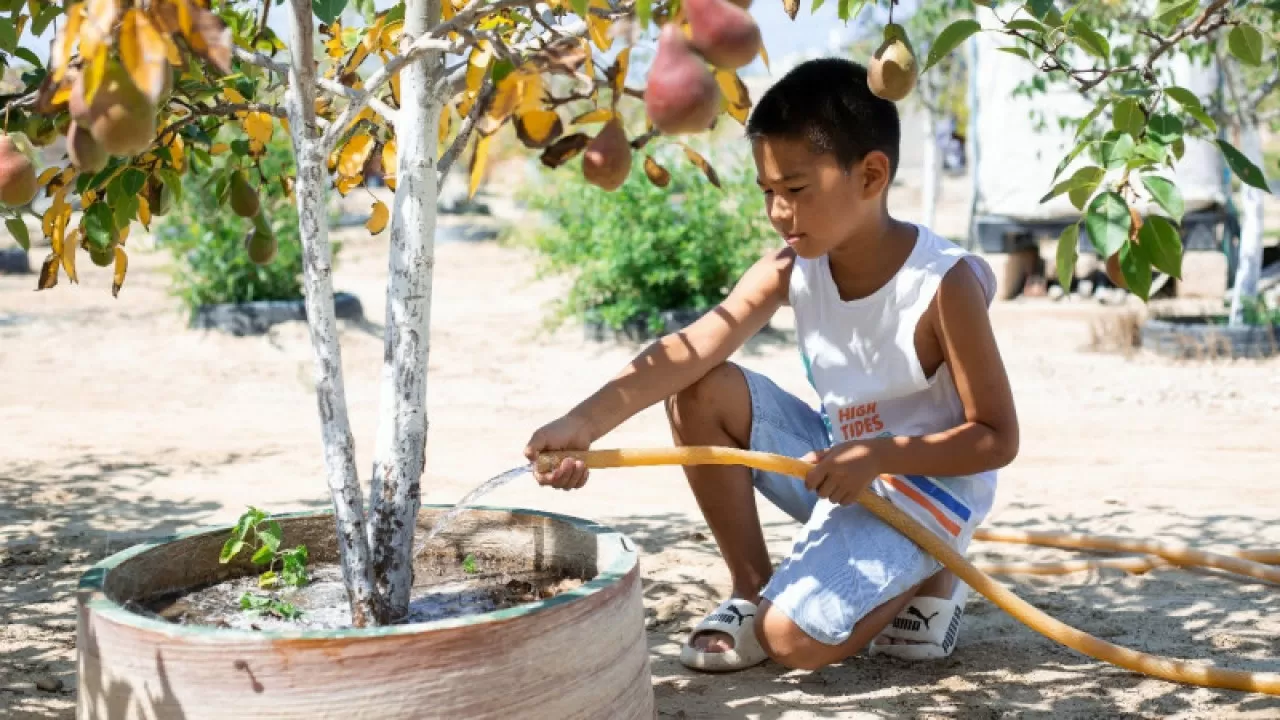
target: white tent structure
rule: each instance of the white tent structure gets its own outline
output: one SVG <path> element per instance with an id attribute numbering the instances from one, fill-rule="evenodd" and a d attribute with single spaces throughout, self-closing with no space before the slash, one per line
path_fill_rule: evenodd
<path id="1" fill-rule="evenodd" d="M 1041 204 L 1040 199 L 1052 189 L 1056 167 L 1074 146 L 1075 122 L 1060 127 L 1059 118 L 1083 118 L 1094 106 L 1071 85 L 1053 82 L 1046 91 L 1014 97 L 1015 89 L 1042 74 L 1026 59 L 998 50 L 1014 40 L 998 32 L 981 32 L 970 38 L 968 49 L 970 65 L 968 155 L 974 188 L 971 242 L 989 254 L 1027 253 L 1044 241 L 1048 247 L 1046 272 L 1053 277 L 1052 244 L 1063 229 L 1083 217 L 1065 194 Z M 1227 272 L 1223 235 L 1236 227 L 1233 215 L 1228 211 L 1227 172 L 1218 150 L 1208 141 L 1187 138 L 1185 151 L 1173 176 L 1183 194 L 1186 207 L 1182 238 L 1187 252 L 1182 292 L 1222 296 Z M 1193 64 L 1184 56 L 1176 56 L 1169 67 L 1177 84 L 1197 94 L 1208 107 L 1220 84 L 1217 67 Z M 1006 296 L 1016 293 L 1027 267 L 1012 267 Z M 979 5 L 976 16 L 986 29 L 1000 27 L 992 11 Z M 1094 163 L 1085 152 L 1058 179 L 1066 179 L 1079 166 Z M 1082 227 L 1079 250 L 1087 263 L 1093 250 Z M 1161 211 L 1147 202 L 1136 208 L 1144 214 Z M 1190 272 L 1208 276 L 1188 278 Z"/>

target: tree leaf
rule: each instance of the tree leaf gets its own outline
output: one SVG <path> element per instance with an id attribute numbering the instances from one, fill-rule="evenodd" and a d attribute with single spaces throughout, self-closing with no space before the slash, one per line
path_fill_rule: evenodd
<path id="1" fill-rule="evenodd" d="M 650 156 L 646 155 L 644 163 L 644 171 L 649 181 L 654 185 L 661 188 L 665 188 L 669 185 L 671 178 L 670 172 L 660 165 Z"/>
<path id="2" fill-rule="evenodd" d="M 207 61 L 225 75 L 232 73 L 231 58 L 231 32 L 221 18 L 205 8 L 192 4 L 189 10 L 191 17 L 191 29 L 186 36 L 194 52 Z M 187 6 L 187 0 L 179 0 L 179 8 Z"/>
<path id="3" fill-rule="evenodd" d="M 136 87 L 154 103 L 158 101 L 166 83 L 166 76 L 170 71 L 166 50 L 160 35 L 143 12 L 134 7 L 126 12 L 119 31 L 118 46 L 122 64 Z"/>
<path id="4" fill-rule="evenodd" d="M 1228 47 L 1232 55 L 1247 65 L 1260 66 L 1262 62 L 1263 36 L 1256 28 L 1246 23 L 1241 23 L 1232 28 L 1228 36 Z"/>
<path id="5" fill-rule="evenodd" d="M 1217 124 L 1204 110 L 1200 99 L 1192 92 L 1184 88 L 1176 86 L 1172 86 L 1165 89 L 1165 94 L 1179 104 L 1186 113 L 1190 115 L 1212 133 L 1217 133 Z"/>
<path id="6" fill-rule="evenodd" d="M 1032 15 L 1039 19 L 1044 20 L 1054 8 L 1053 0 L 1031 0 L 1027 4 L 1027 8 Z"/>
<path id="7" fill-rule="evenodd" d="M 244 129 L 249 138 L 264 145 L 268 143 L 273 133 L 272 115 L 262 112 L 250 112 L 245 115 L 243 122 Z"/>
<path id="8" fill-rule="evenodd" d="M 1147 218 L 1139 232 L 1139 241 L 1143 253 L 1158 270 L 1177 279 L 1181 279 L 1183 248 L 1178 230 L 1169 220 L 1160 216 L 1152 216 Z"/>
<path id="9" fill-rule="evenodd" d="M 545 148 L 558 138 L 563 132 L 563 125 L 558 113 L 551 110 L 543 110 L 539 109 L 519 115 L 515 118 L 514 126 L 518 139 L 527 147 L 533 149 Z"/>
<path id="10" fill-rule="evenodd" d="M 1139 243 L 1131 242 L 1125 242 L 1119 252 L 1119 263 L 1121 272 L 1129 291 L 1145 302 L 1149 300 L 1152 277 L 1150 261 L 1146 256 L 1142 247 Z"/>
<path id="11" fill-rule="evenodd" d="M 478 136 L 472 156 L 469 172 L 469 199 L 474 196 L 484 176 L 487 164 L 488 146 L 492 136 Z"/>
<path id="12" fill-rule="evenodd" d="M 1184 135 L 1184 126 L 1180 118 L 1171 114 L 1163 113 L 1152 116 L 1148 124 L 1148 136 L 1162 145 L 1170 145 Z"/>
<path id="13" fill-rule="evenodd" d="M 13 217 L 5 220 L 5 224 L 10 233 L 24 251 L 30 251 L 30 245 L 29 232 L 25 223 L 21 218 Z"/>
<path id="14" fill-rule="evenodd" d="M 1217 143 L 1231 170 L 1245 183 L 1268 193 L 1271 192 L 1267 184 L 1266 179 L 1262 171 L 1241 152 L 1225 140 L 1217 139 Z"/>
<path id="15" fill-rule="evenodd" d="M 921 69 L 922 73 L 928 70 L 975 33 L 981 30 L 981 25 L 976 20 L 968 19 L 961 19 L 952 23 L 939 34 L 930 48 L 925 66 Z"/>
<path id="16" fill-rule="evenodd" d="M 375 201 L 372 206 L 370 216 L 366 222 L 366 228 L 370 233 L 375 235 L 381 233 L 385 228 L 389 219 L 389 210 L 383 202 L 379 201 Z"/>
<path id="17" fill-rule="evenodd" d="M 37 290 L 42 290 L 49 289 L 56 286 L 60 269 L 60 260 L 55 253 L 51 252 L 43 262 L 38 280 Z"/>
<path id="18" fill-rule="evenodd" d="M 1069 292 L 1078 256 L 1079 223 L 1068 226 L 1059 237 L 1056 253 L 1056 265 L 1058 281 L 1064 290 Z"/>
<path id="19" fill-rule="evenodd" d="M 1115 169 L 1121 167 L 1132 157 L 1135 147 L 1134 138 L 1127 134 L 1121 134 L 1115 137 L 1104 138 L 1098 148 L 1099 159 L 1107 169 Z"/>
<path id="20" fill-rule="evenodd" d="M 346 4 L 346 0 L 312 0 L 312 8 L 315 15 L 320 21 L 326 24 L 330 24 L 334 23 L 345 8 Z"/>
<path id="21" fill-rule="evenodd" d="M 1044 25 L 1037 21 L 1027 18 L 1018 18 L 1012 20 L 1005 24 L 1005 29 L 1023 32 L 1043 33 L 1047 30 Z"/>
<path id="22" fill-rule="evenodd" d="M 1184 202 L 1180 191 L 1176 184 L 1165 178 L 1151 175 L 1142 176 L 1142 183 L 1158 205 L 1176 221 L 1180 223 L 1185 211 Z"/>
<path id="23" fill-rule="evenodd" d="M 90 107 L 105 75 L 108 57 L 108 49 L 104 46 L 100 46 L 95 54 L 91 56 L 89 60 L 82 70 L 81 80 L 82 90 L 85 105 Z"/>
<path id="24" fill-rule="evenodd" d="M 1146 123 L 1146 117 L 1139 103 L 1132 99 L 1123 99 L 1115 105 L 1113 112 L 1113 129 L 1131 135 L 1135 138 L 1140 136 Z"/>
<path id="25" fill-rule="evenodd" d="M 374 147 L 374 140 L 370 135 L 362 133 L 352 137 L 341 150 L 338 156 L 336 171 L 340 177 L 351 178 L 359 177 L 362 173 L 364 164 Z"/>
<path id="26" fill-rule="evenodd" d="M 138 168 L 131 167 L 122 172 L 120 179 L 120 186 L 126 198 L 137 196 L 144 188 L 146 181 L 146 174 Z"/>
<path id="27" fill-rule="evenodd" d="M 245 544 L 243 540 L 234 535 L 226 540 L 221 549 L 219 557 L 219 562 L 225 564 L 235 557 L 243 548 Z"/>
<path id="28" fill-rule="evenodd" d="M 251 561 L 256 565 L 265 565 L 270 563 L 274 555 L 273 549 L 264 545 L 255 552 L 251 558 Z"/>
<path id="29" fill-rule="evenodd" d="M 384 173 L 383 181 L 394 191 L 395 186 L 397 167 L 397 148 L 396 139 L 393 137 L 386 142 L 382 149 L 382 165 Z"/>
<path id="30" fill-rule="evenodd" d="M 1024 48 L 1017 46 L 1003 46 L 996 48 L 997 50 L 1029 60 L 1032 59 L 1030 55 Z"/>
<path id="31" fill-rule="evenodd" d="M 560 167 L 581 152 L 589 143 L 591 138 L 584 133 L 576 133 L 563 137 L 555 142 L 542 153 L 540 160 L 544 166 L 554 169 Z"/>
<path id="32" fill-rule="evenodd" d="M 799 0 L 783 0 L 783 9 L 791 20 L 795 19 L 799 10 Z"/>
<path id="33" fill-rule="evenodd" d="M 1128 239 L 1132 221 L 1128 206 L 1123 197 L 1112 190 L 1100 194 L 1090 203 L 1085 218 L 1085 225 L 1091 243 L 1103 258 L 1108 258 L 1118 252 Z"/>
<path id="34" fill-rule="evenodd" d="M 1042 204 L 1064 193 L 1080 188 L 1090 188 L 1089 194 L 1096 188 L 1107 172 L 1102 168 L 1095 166 L 1080 167 L 1070 178 L 1059 183 L 1038 202 Z"/>
<path id="35" fill-rule="evenodd" d="M 279 578 L 275 571 L 268 570 L 260 575 L 258 581 L 258 586 L 261 588 L 268 588 L 274 586 L 277 582 Z M 257 556 L 255 554 L 255 561 Z M 269 557 L 267 561 L 269 563 Z"/>
<path id="36" fill-rule="evenodd" d="M 687 145 L 681 144 L 684 150 L 685 155 L 694 165 L 700 169 L 712 184 L 718 188 L 722 188 L 718 175 L 714 169 L 706 159 Z"/>
<path id="37" fill-rule="evenodd" d="M 1110 98 L 1104 98 L 1097 103 L 1094 108 L 1080 122 L 1077 126 L 1075 137 L 1078 138 L 1096 119 L 1105 109 L 1110 103 Z"/>
<path id="38" fill-rule="evenodd" d="M 614 117 L 614 111 L 608 108 L 596 108 L 585 112 L 577 116 L 571 120 L 571 124 L 589 124 L 606 122 Z"/>
<path id="39" fill-rule="evenodd" d="M 1081 19 L 1077 19 L 1072 22 L 1071 28 L 1076 38 L 1078 45 L 1088 53 L 1106 61 L 1110 56 L 1111 50 L 1108 39 Z"/>
<path id="40" fill-rule="evenodd" d="M 1199 0 L 1176 0 L 1172 2 L 1162 2 L 1157 6 L 1155 17 L 1156 23 L 1167 26 L 1174 26 L 1192 15 L 1199 4 Z"/>

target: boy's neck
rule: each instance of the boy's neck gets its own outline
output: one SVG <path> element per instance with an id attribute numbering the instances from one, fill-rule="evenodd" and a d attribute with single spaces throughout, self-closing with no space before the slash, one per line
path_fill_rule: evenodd
<path id="1" fill-rule="evenodd" d="M 880 213 L 876 222 L 860 231 L 829 251 L 828 258 L 832 279 L 842 300 L 849 301 L 867 297 L 883 287 L 902 267 L 913 250 L 917 239 L 917 231 L 914 225 L 896 220 L 886 213 Z"/>

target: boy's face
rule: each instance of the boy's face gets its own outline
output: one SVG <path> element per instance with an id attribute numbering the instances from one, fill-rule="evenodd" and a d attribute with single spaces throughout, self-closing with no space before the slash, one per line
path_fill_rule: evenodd
<path id="1" fill-rule="evenodd" d="M 842 166 L 832 154 L 815 152 L 806 140 L 778 137 L 766 137 L 753 140 L 753 153 L 757 169 L 757 180 L 766 198 L 766 210 L 774 227 L 788 245 L 801 257 L 814 258 L 825 254 L 856 235 L 874 219 L 881 206 L 881 195 L 889 180 L 888 158 L 883 153 L 873 152 L 848 168 Z"/>

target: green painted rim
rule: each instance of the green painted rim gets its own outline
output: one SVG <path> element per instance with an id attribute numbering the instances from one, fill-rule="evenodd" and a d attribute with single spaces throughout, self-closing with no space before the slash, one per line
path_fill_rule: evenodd
<path id="1" fill-rule="evenodd" d="M 94 614 L 124 625 L 150 630 L 168 637 L 207 641 L 256 639 L 262 641 L 356 639 L 419 634 L 510 620 L 540 612 L 590 596 L 618 583 L 638 565 L 638 555 L 634 543 L 624 534 L 610 527 L 577 517 L 530 509 L 493 506 L 471 506 L 467 510 L 502 512 L 556 520 L 604 539 L 616 541 L 619 549 L 611 565 L 598 570 L 596 577 L 577 588 L 550 598 L 505 609 L 424 623 L 330 630 L 258 631 L 199 626 L 185 626 L 154 619 L 130 611 L 106 595 L 104 589 L 108 574 L 122 563 L 158 547 L 200 535 L 229 532 L 234 524 L 200 528 L 174 534 L 136 545 L 114 554 L 91 567 L 80 578 L 77 591 L 84 607 Z M 332 510 L 289 513 L 272 516 L 280 520 L 333 515 Z M 421 506 L 423 510 L 449 510 L 453 505 L 434 504 Z"/>

